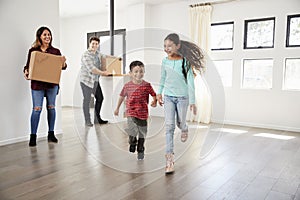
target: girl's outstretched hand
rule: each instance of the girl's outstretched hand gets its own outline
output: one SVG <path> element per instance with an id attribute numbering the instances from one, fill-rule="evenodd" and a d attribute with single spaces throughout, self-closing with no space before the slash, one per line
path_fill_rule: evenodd
<path id="1" fill-rule="evenodd" d="M 157 102 L 158 102 L 160 106 L 162 106 L 164 102 L 163 103 L 162 96 L 161 94 L 157 94 L 156 99 L 157 97 Z"/>
<path id="2" fill-rule="evenodd" d="M 195 116 L 197 113 L 197 108 L 195 104 L 191 104 L 190 107 L 190 109 L 193 113 Z"/>

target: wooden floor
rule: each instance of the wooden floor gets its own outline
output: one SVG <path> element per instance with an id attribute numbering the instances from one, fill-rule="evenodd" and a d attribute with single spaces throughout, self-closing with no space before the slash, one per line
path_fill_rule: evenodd
<path id="1" fill-rule="evenodd" d="M 80 200 L 93 199 L 156 199 L 236 199 L 240 200 L 249 199 L 257 200 L 262 199 L 273 200 L 300 199 L 300 133 L 215 124 L 206 125 L 202 124 L 190 123 L 189 140 L 181 144 L 177 129 L 175 139 L 175 173 L 167 176 L 164 173 L 164 153 L 165 147 L 164 124 L 163 119 L 154 117 L 150 119 L 148 137 L 146 141 L 145 161 L 137 161 L 136 155 L 128 152 L 127 138 L 125 132 L 125 123 L 117 123 L 87 128 L 83 126 L 81 110 L 64 108 L 62 112 L 63 116 L 63 134 L 58 136 L 59 144 L 48 143 L 45 139 L 39 139 L 37 147 L 29 148 L 28 141 L 0 147 L 0 199 L 56 199 Z"/>

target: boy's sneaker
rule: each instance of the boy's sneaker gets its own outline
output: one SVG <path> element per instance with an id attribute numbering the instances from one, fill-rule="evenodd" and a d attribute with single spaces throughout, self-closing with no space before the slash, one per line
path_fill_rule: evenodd
<path id="1" fill-rule="evenodd" d="M 138 152 L 137 157 L 138 160 L 143 160 L 144 158 L 144 152 Z"/>
<path id="2" fill-rule="evenodd" d="M 136 145 L 130 145 L 129 148 L 129 152 L 130 152 L 134 153 L 136 149 Z"/>

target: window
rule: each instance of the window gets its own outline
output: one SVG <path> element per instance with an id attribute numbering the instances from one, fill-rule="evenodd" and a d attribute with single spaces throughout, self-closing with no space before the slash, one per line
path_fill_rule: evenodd
<path id="1" fill-rule="evenodd" d="M 256 89 L 271 89 L 272 87 L 272 77 L 273 59 L 245 59 L 243 62 L 243 77 L 242 86 L 243 88 Z"/>
<path id="2" fill-rule="evenodd" d="M 245 20 L 245 25 L 244 30 L 245 28 L 244 35 L 244 49 L 268 48 L 273 48 L 274 46 L 274 35 L 275 23 L 275 19 L 274 17 L 272 18 L 259 19 L 249 20 Z"/>
<path id="3" fill-rule="evenodd" d="M 216 60 L 214 61 L 213 61 L 218 71 L 222 81 L 224 87 L 232 87 L 232 60 Z"/>
<path id="4" fill-rule="evenodd" d="M 296 15 L 291 15 L 287 17 L 287 28 L 286 43 L 286 47 L 300 47 L 300 14 Z"/>
<path id="5" fill-rule="evenodd" d="M 232 50 L 233 48 L 233 34 L 234 22 L 228 22 L 224 23 L 215 23 L 211 24 L 211 50 Z"/>
<path id="6" fill-rule="evenodd" d="M 286 58 L 285 63 L 284 83 L 284 89 L 289 90 L 300 90 L 300 58 Z"/>

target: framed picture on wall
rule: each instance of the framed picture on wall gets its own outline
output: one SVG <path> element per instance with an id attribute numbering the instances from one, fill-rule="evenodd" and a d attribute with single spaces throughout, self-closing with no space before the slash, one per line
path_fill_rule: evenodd
<path id="1" fill-rule="evenodd" d="M 215 23 L 211 24 L 211 50 L 233 50 L 233 38 L 234 26 L 234 22 L 224 22 L 220 23 Z"/>
<path id="2" fill-rule="evenodd" d="M 298 15 L 291 15 L 287 16 L 287 26 L 286 43 L 286 47 L 300 47 L 300 14 L 296 14 Z"/>
<path id="3" fill-rule="evenodd" d="M 274 44 L 275 24 L 275 17 L 270 17 L 272 18 L 263 18 L 259 19 L 245 20 L 244 29 L 244 49 L 248 49 L 269 48 L 274 48 Z"/>

